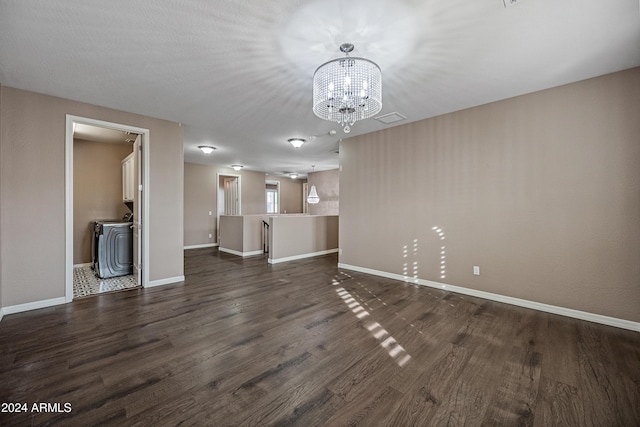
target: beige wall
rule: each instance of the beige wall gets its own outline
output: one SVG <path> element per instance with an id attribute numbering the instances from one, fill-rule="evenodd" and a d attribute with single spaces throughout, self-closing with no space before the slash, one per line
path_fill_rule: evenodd
<path id="1" fill-rule="evenodd" d="M 216 186 L 216 175 L 221 169 L 212 166 L 189 163 L 185 163 L 184 168 L 184 186 L 184 243 L 186 246 L 216 243 L 217 235 L 216 221 L 217 215 Z M 208 212 L 212 212 L 211 217 Z"/>
<path id="2" fill-rule="evenodd" d="M 302 213 L 302 187 L 304 180 L 287 178 L 285 177 L 276 178 L 280 183 L 280 213 L 285 213 L 289 214 L 298 213 Z"/>
<path id="3" fill-rule="evenodd" d="M 242 171 L 242 214 L 245 215 L 262 214 L 266 213 L 266 197 L 265 176 L 265 172 L 247 171 Z"/>
<path id="4" fill-rule="evenodd" d="M 309 189 L 312 185 L 316 185 L 316 190 L 320 199 L 320 203 L 313 205 L 309 204 L 309 213 L 313 215 L 339 215 L 339 186 L 340 188 L 339 180 L 340 174 L 338 169 L 326 171 L 309 173 L 308 176 Z"/>
<path id="5" fill-rule="evenodd" d="M 148 226 L 150 250 L 149 281 L 172 279 L 183 275 L 183 151 L 182 128 L 176 123 L 11 88 L 2 87 L 0 140 L 1 144 L 0 217 L 2 270 L 0 274 L 4 307 L 50 299 L 64 297 L 65 292 L 65 122 L 67 114 L 150 129 L 149 159 L 150 167 L 149 197 L 150 220 Z"/>
<path id="6" fill-rule="evenodd" d="M 91 259 L 91 251 L 92 231 L 89 224 L 97 219 L 119 219 L 130 211 L 123 202 L 122 187 L 122 166 L 121 161 L 132 152 L 132 145 L 101 143 L 90 141 L 74 140 L 74 193 L 74 233 L 73 264 L 89 263 Z"/>
<path id="7" fill-rule="evenodd" d="M 271 179 L 280 181 L 280 191 L 282 203 L 282 208 L 286 208 L 288 213 L 300 213 L 302 209 L 302 182 L 290 182 L 295 180 L 281 177 L 275 178 L 266 177 L 264 173 L 245 170 L 237 172 L 230 168 L 190 163 L 185 163 L 184 168 L 185 177 L 184 182 L 184 246 L 192 246 L 216 243 L 217 229 L 216 224 L 217 198 L 216 194 L 217 188 L 216 177 L 218 173 L 237 175 L 241 175 L 242 215 L 266 214 L 265 179 Z M 207 215 L 210 210 L 214 216 Z M 294 209 L 297 203 L 298 208 L 295 212 Z M 210 233 L 212 238 L 207 238 Z"/>
<path id="8" fill-rule="evenodd" d="M 1 180 L 3 176 L 3 166 L 4 162 L 3 157 L 3 136 L 2 127 L 3 107 L 2 96 L 4 88 L 0 82 L 0 204 L 3 200 L 2 182 Z M 0 320 L 3 315 L 2 311 L 2 307 L 4 307 L 2 295 L 3 295 L 3 287 L 2 274 L 0 273 Z M 0 242 L 4 240 L 2 228 L 2 209 L 0 206 Z M 0 272 L 3 272 L 3 259 L 2 244 L 0 243 Z"/>
<path id="9" fill-rule="evenodd" d="M 274 263 L 290 257 L 296 257 L 338 249 L 338 228 L 339 220 L 338 216 L 292 215 L 293 216 L 283 215 L 269 217 L 269 260 Z"/>
<path id="10" fill-rule="evenodd" d="M 341 263 L 399 274 L 413 275 L 414 266 L 419 278 L 639 322 L 640 318 L 640 68 L 629 70 L 348 139 L 341 147 L 340 259 Z M 440 278 L 440 246 L 445 246 L 446 278 Z M 472 275 L 473 265 L 481 266 L 481 276 Z M 440 226 L 444 241 L 431 229 Z"/>
<path id="11" fill-rule="evenodd" d="M 244 257 L 252 253 L 263 251 L 263 221 L 268 220 L 268 216 L 260 215 L 250 215 L 220 216 L 220 250 L 226 249 L 242 253 Z"/>
<path id="12" fill-rule="evenodd" d="M 220 247 L 223 248 L 239 252 L 244 252 L 243 237 L 244 216 L 238 215 L 234 216 L 220 215 Z"/>
<path id="13" fill-rule="evenodd" d="M 193 246 L 217 243 L 217 193 L 219 186 L 216 180 L 218 174 L 241 175 L 241 204 L 242 214 L 261 214 L 266 212 L 265 182 L 264 173 L 251 171 L 236 171 L 232 169 L 213 165 L 206 165 L 190 163 L 184 163 L 185 178 L 184 183 L 184 246 Z M 213 213 L 209 216 L 209 211 Z M 207 237 L 211 234 L 212 238 Z"/>

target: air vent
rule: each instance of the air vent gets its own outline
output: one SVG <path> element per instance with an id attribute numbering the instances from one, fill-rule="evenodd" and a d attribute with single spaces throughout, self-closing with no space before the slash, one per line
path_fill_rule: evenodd
<path id="1" fill-rule="evenodd" d="M 393 113 L 386 114 L 381 116 L 375 117 L 375 120 L 385 124 L 392 124 L 407 119 L 407 117 L 406 117 L 401 114 L 396 112 L 391 112 Z"/>
<path id="2" fill-rule="evenodd" d="M 511 6 L 513 6 L 517 4 L 522 2 L 522 0 L 503 0 L 504 6 L 505 8 Z"/>

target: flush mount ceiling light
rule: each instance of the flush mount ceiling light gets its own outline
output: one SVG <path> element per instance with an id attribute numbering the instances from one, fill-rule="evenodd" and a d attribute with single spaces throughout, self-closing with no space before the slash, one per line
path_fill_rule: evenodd
<path id="1" fill-rule="evenodd" d="M 355 46 L 350 43 L 345 43 L 340 46 L 340 50 L 347 56 L 327 62 L 316 69 L 313 78 L 313 111 L 319 118 L 341 124 L 345 133 L 349 133 L 354 123 L 358 120 L 366 119 L 375 115 L 382 110 L 382 80 L 381 71 L 378 65 L 367 59 L 348 56 Z"/>
<path id="2" fill-rule="evenodd" d="M 319 203 L 320 199 L 317 193 L 315 185 L 312 185 L 307 198 L 307 203 L 311 204 L 315 204 Z M 315 165 L 312 166 L 313 170 L 314 172 L 315 170 Z"/>
<path id="3" fill-rule="evenodd" d="M 287 142 L 291 143 L 294 148 L 300 148 L 306 141 L 305 139 L 299 138 L 291 138 L 287 140 L 289 141 Z"/>
<path id="4" fill-rule="evenodd" d="M 216 148 L 211 146 L 199 146 L 197 147 L 203 151 L 203 153 L 208 154 L 212 153 Z"/>
<path id="5" fill-rule="evenodd" d="M 243 165 L 241 165 L 235 164 L 230 166 L 236 171 L 240 171 L 243 167 Z"/>
<path id="6" fill-rule="evenodd" d="M 290 173 L 289 175 L 292 179 L 296 179 L 298 176 L 298 174 L 296 173 Z"/>

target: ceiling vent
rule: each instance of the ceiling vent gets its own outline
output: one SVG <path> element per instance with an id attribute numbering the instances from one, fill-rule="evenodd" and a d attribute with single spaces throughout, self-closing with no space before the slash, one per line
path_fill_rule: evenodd
<path id="1" fill-rule="evenodd" d="M 407 119 L 407 117 L 406 117 L 401 114 L 396 112 L 391 112 L 393 113 L 386 114 L 381 116 L 375 117 L 375 120 L 385 124 L 392 124 Z"/>
<path id="2" fill-rule="evenodd" d="M 503 0 L 504 6 L 505 8 L 511 6 L 513 6 L 523 1 L 521 0 Z"/>

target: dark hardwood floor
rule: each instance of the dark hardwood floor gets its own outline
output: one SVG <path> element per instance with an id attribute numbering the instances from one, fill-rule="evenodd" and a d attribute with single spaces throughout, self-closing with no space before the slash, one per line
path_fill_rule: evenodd
<path id="1" fill-rule="evenodd" d="M 45 425 L 86 426 L 108 425 L 315 426 L 359 425 L 364 426 L 497 425 L 640 426 L 640 334 L 633 332 L 338 269 L 335 255 L 271 265 L 261 256 L 244 259 L 212 249 L 187 250 L 185 258 L 186 283 L 134 290 L 81 299 L 66 305 L 6 316 L 0 323 L 0 400 L 3 410 L 17 409 L 9 404 L 27 403 L 27 413 L 0 413 L 0 425 Z M 46 404 L 41 412 L 33 411 L 33 403 Z"/>

